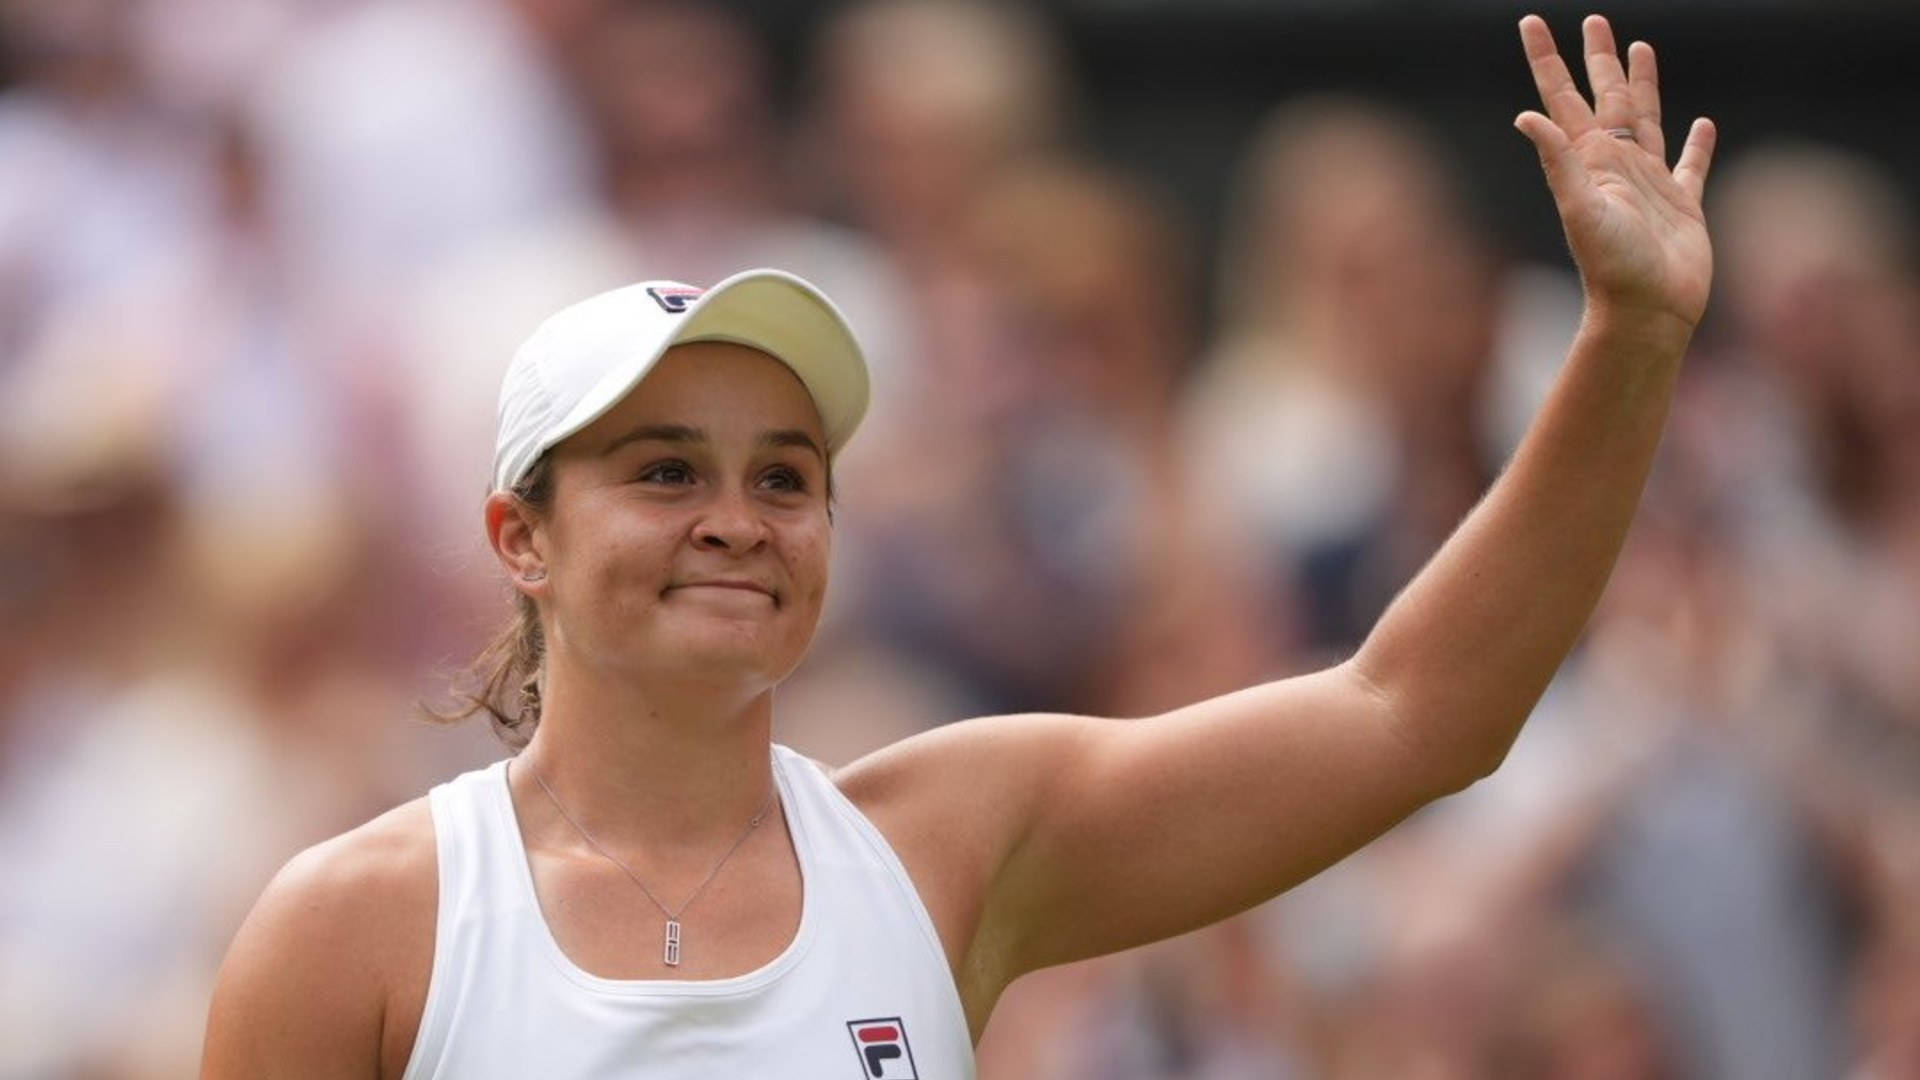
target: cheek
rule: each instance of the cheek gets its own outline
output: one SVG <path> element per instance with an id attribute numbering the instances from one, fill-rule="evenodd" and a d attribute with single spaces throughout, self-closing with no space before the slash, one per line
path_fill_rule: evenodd
<path id="1" fill-rule="evenodd" d="M 604 562 L 597 581 L 592 583 L 601 598 L 610 599 L 617 618 L 622 624 L 658 604 L 661 599 L 661 591 L 670 579 L 671 561 L 656 549 L 629 549 L 610 551 Z"/>
<path id="2" fill-rule="evenodd" d="M 578 597 L 593 602 L 587 606 L 606 608 L 620 618 L 657 600 L 660 587 L 668 580 L 675 545 L 669 531 L 642 520 L 596 530 L 591 536 L 575 533 L 564 560 L 573 572 L 567 575 Z"/>
<path id="3" fill-rule="evenodd" d="M 831 533 L 829 528 L 824 524 L 794 530 L 783 545 L 787 572 L 794 589 L 796 604 L 817 613 L 822 605 L 828 580 L 828 566 L 831 550 Z"/>

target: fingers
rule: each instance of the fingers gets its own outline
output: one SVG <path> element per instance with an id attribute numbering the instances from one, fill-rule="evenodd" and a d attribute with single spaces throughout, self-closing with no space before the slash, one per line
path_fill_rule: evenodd
<path id="1" fill-rule="evenodd" d="M 1702 197 L 1717 139 L 1717 130 L 1712 120 L 1701 118 L 1694 121 L 1673 174 L 1675 180 L 1698 202 Z"/>
<path id="2" fill-rule="evenodd" d="M 1616 43 L 1609 23 L 1603 16 L 1590 15 L 1582 24 L 1586 68 L 1594 99 L 1593 109 L 1598 126 L 1609 129 L 1633 127 L 1635 112 L 1628 88 L 1627 75 L 1621 64 Z"/>
<path id="3" fill-rule="evenodd" d="M 1519 27 L 1525 53 L 1542 103 L 1551 119 L 1569 139 L 1576 139 L 1596 127 L 1595 114 L 1579 91 L 1557 49 L 1545 21 L 1535 15 L 1528 15 L 1520 21 Z"/>
<path id="4" fill-rule="evenodd" d="M 1645 42 L 1636 41 L 1628 49 L 1628 89 L 1633 115 L 1632 125 L 1638 143 L 1663 162 L 1666 160 L 1659 93 L 1657 64 L 1653 48 Z"/>

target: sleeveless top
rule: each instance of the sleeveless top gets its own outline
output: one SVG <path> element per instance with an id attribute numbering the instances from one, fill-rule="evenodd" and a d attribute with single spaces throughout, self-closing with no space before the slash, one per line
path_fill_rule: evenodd
<path id="1" fill-rule="evenodd" d="M 803 911 L 793 940 L 773 961 L 750 973 L 714 981 L 616 980 L 595 976 L 574 965 L 558 946 L 540 910 L 508 787 L 505 760 L 432 788 L 429 799 L 436 837 L 439 891 L 434 959 L 421 1023 L 403 1080 L 585 1080 L 592 1077 L 655 1080 L 778 1077 L 799 1080 L 972 1080 L 975 1062 L 964 1010 L 932 921 L 891 846 L 815 763 L 782 746 L 773 746 L 773 772 L 803 879 Z"/>

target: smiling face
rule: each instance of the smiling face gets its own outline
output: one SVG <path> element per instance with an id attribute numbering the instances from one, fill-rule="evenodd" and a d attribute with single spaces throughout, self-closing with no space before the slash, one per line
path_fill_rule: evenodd
<path id="1" fill-rule="evenodd" d="M 830 536 L 824 434 L 812 399 L 790 368 L 757 350 L 727 343 L 698 343 L 672 347 L 636 389 L 605 415 L 552 449 L 552 507 L 523 528 L 491 521 L 496 547 L 542 610 L 550 657 L 620 677 L 702 684 L 750 693 L 766 690 L 797 666 L 815 630 L 825 590 Z"/>

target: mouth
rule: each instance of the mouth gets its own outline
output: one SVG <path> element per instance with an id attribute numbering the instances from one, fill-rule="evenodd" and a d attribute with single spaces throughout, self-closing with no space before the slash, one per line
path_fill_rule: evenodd
<path id="1" fill-rule="evenodd" d="M 770 588 L 751 581 L 728 579 L 713 579 L 675 583 L 663 591 L 663 595 L 677 591 L 710 589 L 757 594 L 768 598 L 777 608 L 780 602 L 778 594 Z"/>

